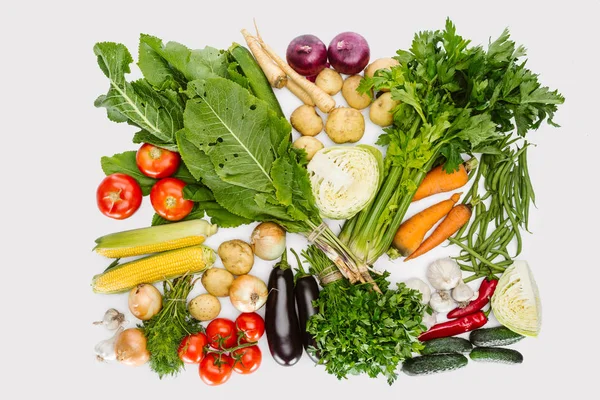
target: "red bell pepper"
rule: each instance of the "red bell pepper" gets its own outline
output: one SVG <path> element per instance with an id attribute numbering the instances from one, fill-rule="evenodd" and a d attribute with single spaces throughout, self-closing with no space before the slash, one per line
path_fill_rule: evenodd
<path id="1" fill-rule="evenodd" d="M 418 338 L 421 341 L 426 341 L 438 338 L 454 336 L 463 333 L 471 331 L 482 327 L 487 323 L 488 319 L 484 312 L 478 311 L 476 313 L 461 317 L 461 318 L 434 325 L 427 331 L 421 334 Z"/>
<path id="2" fill-rule="evenodd" d="M 447 314 L 447 318 L 451 319 L 455 318 L 459 318 L 467 315 L 472 314 L 482 309 L 490 300 L 497 286 L 498 282 L 499 281 L 495 279 L 489 281 L 487 278 L 482 281 L 479 290 L 478 298 L 470 302 L 467 306 L 462 308 L 458 307 L 451 311 Z"/>

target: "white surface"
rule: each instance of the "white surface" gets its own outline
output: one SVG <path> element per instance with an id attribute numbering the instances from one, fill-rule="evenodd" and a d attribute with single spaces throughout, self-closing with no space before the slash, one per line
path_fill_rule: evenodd
<path id="1" fill-rule="evenodd" d="M 331 396 L 342 398 L 471 398 L 489 399 L 563 397 L 592 398 L 598 358 L 596 307 L 598 271 L 598 178 L 596 158 L 599 143 L 597 122 L 598 92 L 598 54 L 596 37 L 598 2 L 463 2 L 362 2 L 356 6 L 340 2 L 274 2 L 266 6 L 256 2 L 114 2 L 12 2 L 1 7 L 0 30 L 4 41 L 1 66 L 2 90 L 3 180 L 0 201 L 3 214 L 2 267 L 2 373 L 1 398 L 27 398 L 102 399 L 137 395 L 142 398 L 196 398 L 209 395 L 221 398 L 304 398 Z M 543 330 L 538 339 L 527 339 L 514 346 L 524 354 L 525 362 L 519 366 L 474 364 L 453 373 L 417 378 L 402 375 L 391 388 L 384 381 L 355 376 L 341 383 L 305 358 L 291 369 L 274 364 L 262 339 L 263 365 L 253 376 L 235 376 L 225 385 L 212 389 L 201 382 L 193 365 L 176 378 L 159 380 L 146 366 L 135 369 L 95 362 L 92 351 L 94 345 L 111 334 L 103 328 L 91 325 L 109 306 L 126 311 L 126 295 L 95 296 L 89 286 L 91 277 L 107 266 L 107 261 L 91 252 L 95 238 L 106 233 L 148 225 L 153 211 L 147 197 L 136 215 L 125 221 L 110 220 L 97 211 L 94 192 L 103 175 L 99 163 L 100 156 L 138 148 L 129 141 L 135 128 L 110 122 L 103 111 L 93 107 L 93 100 L 108 89 L 108 82 L 97 66 L 91 49 L 96 41 L 116 41 L 125 43 L 135 56 L 140 31 L 196 48 L 208 45 L 225 49 L 234 41 L 241 42 L 240 28 L 251 28 L 255 16 L 265 39 L 283 56 L 288 41 L 302 33 L 314 33 L 327 44 L 335 34 L 349 29 L 363 34 L 371 44 L 372 58 L 392 56 L 397 48 L 408 48 L 415 31 L 443 28 L 445 17 L 451 16 L 460 33 L 478 45 L 498 36 L 507 25 L 516 41 L 528 47 L 529 67 L 541 75 L 541 83 L 560 90 L 567 99 L 555 118 L 562 128 L 543 127 L 529 137 L 539 145 L 530 151 L 530 169 L 539 203 L 531 215 L 533 235 L 525 235 L 523 257 L 533 267 L 544 305 Z M 423 276 L 427 263 L 438 257 L 457 253 L 455 248 L 440 248 L 410 263 L 392 263 L 384 257 L 376 266 L 390 270 L 396 280 Z M 222 230 L 207 242 L 213 247 L 230 238 L 247 239 L 252 226 L 233 230 Z M 278 92 L 287 116 L 300 103 L 284 92 Z M 267 279 L 271 263 L 258 261 L 252 273 Z M 372 142 L 380 131 L 370 125 L 363 142 Z M 289 244 L 300 250 L 305 240 L 290 235 Z M 237 316 L 225 300 L 222 317 Z M 409 215 L 442 196 L 411 207 Z M 318 137 L 327 144 L 325 133 Z"/>

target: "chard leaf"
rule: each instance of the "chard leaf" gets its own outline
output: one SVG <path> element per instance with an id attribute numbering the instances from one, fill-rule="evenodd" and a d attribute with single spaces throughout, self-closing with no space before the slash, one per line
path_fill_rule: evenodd
<path id="1" fill-rule="evenodd" d="M 110 80 L 110 88 L 107 94 L 99 97 L 95 103 L 95 107 L 103 107 L 107 109 L 107 113 L 110 119 L 116 122 L 128 122 L 139 127 L 159 140 L 169 144 L 173 142 L 175 132 L 182 128 L 182 116 L 183 110 L 180 105 L 172 100 L 172 95 L 166 96 L 154 90 L 148 82 L 143 79 L 129 84 L 125 79 L 125 74 L 130 72 L 129 64 L 133 61 L 129 52 L 123 44 L 104 42 L 95 44 L 94 49 L 100 68 Z"/>
<path id="2" fill-rule="evenodd" d="M 162 47 L 162 43 L 159 39 L 149 35 L 141 34 L 138 50 L 138 65 L 146 80 L 158 90 L 163 90 L 169 88 L 175 90 L 185 86 L 185 79 L 182 73 L 171 67 L 167 60 L 153 49 Z"/>

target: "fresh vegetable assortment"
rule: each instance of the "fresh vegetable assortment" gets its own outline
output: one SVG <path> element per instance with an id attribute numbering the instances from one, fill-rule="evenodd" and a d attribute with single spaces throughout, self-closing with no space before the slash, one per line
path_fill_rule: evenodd
<path id="1" fill-rule="evenodd" d="M 101 320 L 93 323 L 115 332 L 94 347 L 97 360 L 135 366 L 147 363 L 160 378 L 180 374 L 186 366 L 197 365 L 200 379 L 207 385 L 222 385 L 235 374 L 254 374 L 262 364 L 261 339 L 266 333 L 266 344 L 275 363 L 292 368 L 306 352 L 311 360 L 339 379 L 354 375 L 382 376 L 392 385 L 401 371 L 408 375 L 424 375 L 461 369 L 471 361 L 520 364 L 524 356 L 512 347 L 527 336 L 537 336 L 541 328 L 541 300 L 531 268 L 518 258 L 535 195 L 528 171 L 526 133 L 547 121 L 551 126 L 562 96 L 539 83 L 538 75 L 526 68 L 525 49 L 513 43 L 506 30 L 485 49 L 460 36 L 449 19 L 443 30 L 416 33 L 410 50 L 399 50 L 395 56 L 374 59 L 365 35 L 346 31 L 326 40 L 308 33 L 292 39 L 283 60 L 260 34 L 241 29 L 247 48 L 235 42 L 226 51 L 208 47 L 197 50 L 141 34 L 137 63 L 144 77 L 131 83 L 127 78 L 133 58 L 124 44 L 104 42 L 93 46 L 100 69 L 109 80 L 109 90 L 95 101 L 113 122 L 126 122 L 138 129 L 132 140 L 139 149 L 102 157 L 101 165 L 106 177 L 98 186 L 96 198 L 100 213 L 117 220 L 132 217 L 148 194 L 156 214 L 146 227 L 108 234 L 96 239 L 95 253 L 114 261 L 91 281 L 95 293 L 129 292 L 127 306 L 137 325 L 132 327 L 119 310 L 109 309 Z M 416 278 L 391 285 L 388 271 L 375 271 L 373 264 L 383 255 L 418 265 L 422 255 L 446 242 L 453 253 L 426 266 L 426 281 Z M 204 240 L 218 240 L 218 227 L 231 228 L 257 222 L 250 237 L 222 241 L 214 251 Z M 286 117 L 274 90 L 287 88 L 302 104 Z M 305 269 L 296 251 L 287 248 L 286 233 L 304 235 L 309 246 L 300 252 L 310 268 Z M 365 117 L 384 130 L 376 143 L 385 151 L 361 142 L 366 128 Z M 424 198 L 442 194 L 446 197 L 407 219 L 409 207 Z M 255 257 L 274 263 L 267 283 L 254 274 Z M 229 301 L 240 314 L 235 320 L 220 317 L 223 301 Z M 338 237 L 328 226 L 327 219 L 345 221 Z M 323 131 L 337 146 L 325 147 L 317 137 Z M 288 249 L 296 256 L 297 272 L 287 263 Z M 191 298 L 191 290 L 201 285 L 206 291 Z M 501 326 L 487 326 L 493 314 Z M 302 136 L 293 141 L 293 129 Z M 256 313 L 264 307 L 265 319 Z"/>

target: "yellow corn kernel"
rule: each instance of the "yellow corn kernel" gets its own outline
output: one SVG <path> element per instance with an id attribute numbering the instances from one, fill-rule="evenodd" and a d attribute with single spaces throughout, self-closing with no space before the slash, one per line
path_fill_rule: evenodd
<path id="1" fill-rule="evenodd" d="M 121 258 L 155 253 L 187 247 L 202 244 L 205 240 L 205 236 L 190 236 L 187 237 L 144 245 L 119 248 L 97 248 L 95 249 L 98 254 L 111 258 Z"/>
<path id="2" fill-rule="evenodd" d="M 215 260 L 215 254 L 213 250 L 205 246 L 194 246 L 160 253 L 122 264 L 94 277 L 92 281 L 93 291 L 97 293 L 115 293 L 127 291 L 141 283 L 152 283 L 174 278 L 187 274 L 194 274 L 202 271 L 211 266 Z"/>

